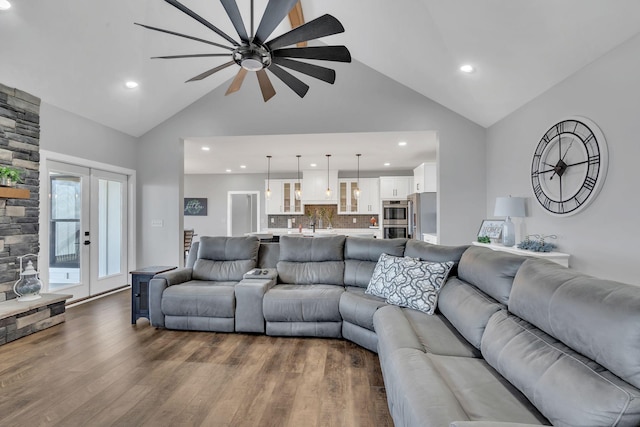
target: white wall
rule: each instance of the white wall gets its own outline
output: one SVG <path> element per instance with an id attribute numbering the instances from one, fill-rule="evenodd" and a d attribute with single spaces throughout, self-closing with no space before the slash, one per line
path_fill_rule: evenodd
<path id="1" fill-rule="evenodd" d="M 42 102 L 41 107 L 41 128 L 40 149 L 131 169 L 136 168 L 137 138 L 133 137 L 49 104 Z"/>
<path id="2" fill-rule="evenodd" d="M 181 256 L 180 244 L 182 223 L 183 148 L 181 138 L 189 137 L 356 132 L 420 131 L 436 130 L 439 136 L 440 188 L 440 233 L 444 244 L 466 244 L 472 239 L 485 212 L 485 164 L 477 159 L 485 158 L 485 129 L 356 61 L 350 64 L 335 64 L 338 78 L 334 87 L 327 87 L 325 83 L 311 79 L 311 88 L 305 99 L 300 99 L 276 79 L 272 78 L 277 95 L 267 103 L 262 102 L 256 79 L 251 75 L 246 79 L 241 91 L 228 97 L 224 96 L 228 83 L 213 91 L 141 137 L 139 147 L 138 175 L 140 208 L 138 212 L 139 264 L 176 264 Z M 161 220 L 164 227 L 151 227 L 152 220 Z"/>
<path id="3" fill-rule="evenodd" d="M 528 217 L 524 219 L 526 233 L 558 234 L 558 250 L 571 254 L 570 266 L 591 275 L 640 285 L 636 269 L 638 260 L 640 196 L 639 181 L 637 175 L 640 146 L 638 135 L 640 112 L 640 79 L 637 74 L 640 63 L 640 34 L 553 88 L 487 130 L 487 217 L 493 217 L 493 210 L 496 196 L 514 195 L 528 197 Z M 546 214 L 533 198 L 530 182 L 531 159 L 536 146 L 544 132 L 553 124 L 565 117 L 574 115 L 585 116 L 599 125 L 607 140 L 609 152 L 609 168 L 604 186 L 596 199 L 583 211 L 573 216 L 558 218 Z"/>
<path id="4" fill-rule="evenodd" d="M 184 228 L 189 229 L 193 228 L 198 236 L 227 236 L 227 197 L 228 191 L 260 191 L 260 211 L 261 218 L 265 217 L 264 196 L 264 181 L 267 175 L 254 174 L 222 175 L 218 174 L 189 174 L 184 176 L 184 197 L 206 197 L 208 201 L 208 216 L 184 216 Z"/>

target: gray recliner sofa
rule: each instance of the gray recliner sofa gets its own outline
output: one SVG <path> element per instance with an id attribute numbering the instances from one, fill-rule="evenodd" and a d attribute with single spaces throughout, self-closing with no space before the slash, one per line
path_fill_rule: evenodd
<path id="1" fill-rule="evenodd" d="M 256 265 L 269 273 L 255 278 L 247 276 L 231 285 L 224 285 L 225 297 L 210 297 L 208 304 L 220 304 L 226 311 L 220 317 L 209 317 L 207 312 L 185 307 L 196 302 L 183 295 L 181 316 L 174 313 L 171 288 L 175 286 L 174 292 L 194 279 L 190 271 L 201 265 L 199 257 L 212 253 L 194 244 L 187 268 L 157 276 L 150 283 L 151 323 L 162 328 L 233 331 L 241 332 L 345 338 L 379 354 L 390 411 L 396 426 L 517 427 L 536 425 L 583 426 L 640 426 L 640 287 L 589 277 L 550 262 L 477 247 L 448 247 L 401 239 L 381 240 L 339 236 L 319 239 L 284 236 L 280 243 L 262 244 L 248 252 L 257 254 Z M 431 316 L 419 311 L 387 304 L 384 300 L 364 293 L 381 253 L 438 262 L 452 261 L 456 263 L 440 292 L 436 313 Z M 235 317 L 231 316 L 232 299 L 229 290 L 235 291 Z M 232 261 L 225 253 L 224 262 Z"/>
<path id="2" fill-rule="evenodd" d="M 153 326 L 174 329 L 231 332 L 235 330 L 236 301 L 235 288 L 242 279 L 245 273 L 257 266 L 260 242 L 256 236 L 242 237 L 205 237 L 201 238 L 199 244 L 191 250 L 198 254 L 189 258 L 193 266 L 156 275 L 149 283 L 150 321 Z"/>

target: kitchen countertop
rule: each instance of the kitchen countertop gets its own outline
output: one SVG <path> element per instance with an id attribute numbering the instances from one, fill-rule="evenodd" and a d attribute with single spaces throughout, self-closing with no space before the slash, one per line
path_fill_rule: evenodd
<path id="1" fill-rule="evenodd" d="M 355 235 L 376 235 L 380 236 L 380 230 L 377 226 L 376 228 L 344 228 L 322 229 L 316 229 L 315 233 L 313 233 L 312 229 L 304 228 L 301 234 L 298 230 L 298 228 L 272 228 L 264 229 L 258 234 L 271 234 L 279 236 L 286 235 L 308 236 L 309 237 L 317 236 L 344 235 L 350 236 Z"/>

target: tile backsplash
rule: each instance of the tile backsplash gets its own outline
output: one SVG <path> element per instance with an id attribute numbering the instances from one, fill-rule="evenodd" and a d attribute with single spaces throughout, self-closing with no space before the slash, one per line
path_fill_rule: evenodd
<path id="1" fill-rule="evenodd" d="M 328 222 L 327 217 L 332 216 L 331 221 L 332 228 L 366 228 L 371 225 L 370 221 L 372 217 L 376 219 L 376 224 L 379 224 L 379 215 L 353 215 L 337 214 L 337 205 L 305 205 L 305 214 L 315 213 L 316 221 L 316 228 L 328 228 Z M 289 219 L 295 218 L 295 222 L 291 228 L 297 228 L 301 223 L 304 228 L 310 228 L 310 219 L 308 215 L 288 215 L 268 215 L 268 228 L 287 228 Z M 322 227 L 319 226 L 322 211 L 326 212 L 322 221 Z"/>

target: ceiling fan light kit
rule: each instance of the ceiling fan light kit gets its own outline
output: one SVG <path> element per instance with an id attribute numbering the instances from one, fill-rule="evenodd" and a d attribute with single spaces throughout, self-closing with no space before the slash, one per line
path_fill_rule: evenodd
<path id="1" fill-rule="evenodd" d="M 136 23 L 144 28 L 200 42 L 231 51 L 230 53 L 219 53 L 161 56 L 151 59 L 172 59 L 206 57 L 228 57 L 230 61 L 216 66 L 186 81 L 198 81 L 235 64 L 241 68 L 224 95 L 228 95 L 239 90 L 248 71 L 256 73 L 264 101 L 271 99 L 276 93 L 266 72 L 269 71 L 302 98 L 310 90 L 308 85 L 283 68 L 288 68 L 311 77 L 333 84 L 336 75 L 334 70 L 314 64 L 288 59 L 293 58 L 345 62 L 351 62 L 350 51 L 344 46 L 296 47 L 285 47 L 344 32 L 344 26 L 334 17 L 327 14 L 306 23 L 269 41 L 266 41 L 278 25 L 295 6 L 298 0 L 269 0 L 266 9 L 255 33 L 253 31 L 253 18 L 254 2 L 251 0 L 251 28 L 248 34 L 236 0 L 220 0 L 240 39 L 240 43 L 177 0 L 163 0 L 208 28 L 232 45 L 229 46 L 168 30 Z"/>

